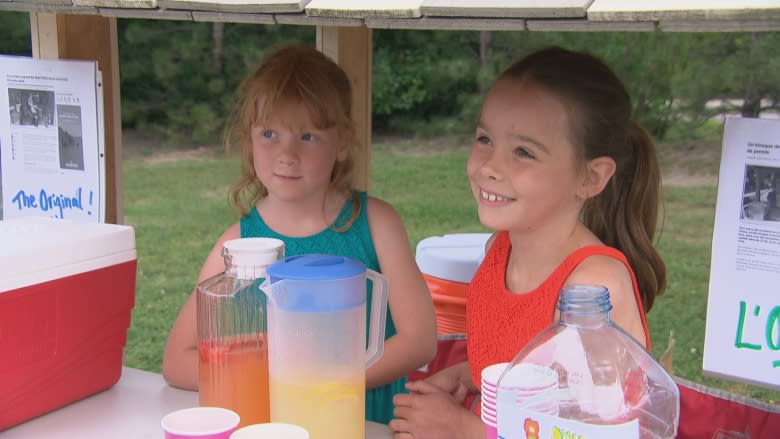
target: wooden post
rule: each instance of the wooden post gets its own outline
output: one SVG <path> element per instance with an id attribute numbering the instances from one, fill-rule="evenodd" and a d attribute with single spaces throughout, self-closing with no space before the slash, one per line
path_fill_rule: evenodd
<path id="1" fill-rule="evenodd" d="M 360 148 L 355 158 L 356 164 L 356 183 L 359 189 L 368 190 L 370 185 L 371 114 L 372 32 L 368 27 L 345 27 L 317 26 L 317 48 L 339 64 L 346 72 L 351 82 L 353 95 L 352 100 L 352 113 Z"/>
<path id="2" fill-rule="evenodd" d="M 31 12 L 30 16 L 33 56 L 42 59 L 68 59 L 97 61 L 102 74 L 104 100 L 105 152 L 106 209 L 105 222 L 119 224 L 123 221 L 121 166 L 122 145 L 117 28 L 116 18 L 88 15 L 58 14 Z"/>

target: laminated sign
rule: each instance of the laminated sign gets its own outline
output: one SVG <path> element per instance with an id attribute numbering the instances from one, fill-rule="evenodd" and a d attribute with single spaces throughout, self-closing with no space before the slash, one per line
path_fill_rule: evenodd
<path id="1" fill-rule="evenodd" d="M 725 124 L 713 237 L 703 365 L 704 373 L 780 390 L 780 265 L 780 121 L 744 118 L 727 118 Z"/>
<path id="2" fill-rule="evenodd" d="M 0 194 L 0 219 L 31 216 L 40 216 L 84 222 L 104 222 L 105 174 L 101 74 L 95 61 L 49 60 L 10 56 L 0 56 Z"/>

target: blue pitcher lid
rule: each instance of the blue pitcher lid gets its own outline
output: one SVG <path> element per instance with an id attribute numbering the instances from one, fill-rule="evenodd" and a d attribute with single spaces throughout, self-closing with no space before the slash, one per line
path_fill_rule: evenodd
<path id="1" fill-rule="evenodd" d="M 361 275 L 366 272 L 366 267 L 360 262 L 346 257 L 326 254 L 307 254 L 303 255 L 291 256 L 274 263 L 267 268 L 268 275 L 274 281 L 285 279 L 300 280 L 328 280 L 343 279 Z"/>
<path id="2" fill-rule="evenodd" d="M 267 268 L 268 279 L 274 288 L 273 301 L 278 308 L 290 312 L 330 312 L 348 309 L 364 304 L 367 299 L 366 283 L 365 279 L 366 267 L 360 262 L 341 256 L 322 254 L 304 254 L 306 255 L 291 256 L 274 263 Z M 282 288 L 276 288 L 283 283 Z"/>

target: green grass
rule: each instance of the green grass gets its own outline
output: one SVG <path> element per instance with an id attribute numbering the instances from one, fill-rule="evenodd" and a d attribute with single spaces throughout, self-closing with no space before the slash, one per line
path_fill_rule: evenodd
<path id="1" fill-rule="evenodd" d="M 163 350 L 167 334 L 182 304 L 194 286 L 201 266 L 214 243 L 222 232 L 233 220 L 227 207 L 226 189 L 237 173 L 237 161 L 213 158 L 206 160 L 184 160 L 149 163 L 138 159 L 126 161 L 124 166 L 125 198 L 125 223 L 135 227 L 138 259 L 136 302 L 126 350 L 127 365 L 160 372 Z"/>
<path id="2" fill-rule="evenodd" d="M 136 301 L 127 347 L 126 362 L 129 366 L 159 372 L 166 337 L 180 307 L 193 288 L 199 269 L 211 247 L 223 230 L 235 220 L 227 203 L 226 192 L 238 172 L 238 160 L 215 153 L 199 158 L 182 158 L 172 161 L 152 161 L 153 156 L 128 157 L 123 166 L 125 222 L 135 227 L 138 262 Z M 780 400 L 777 392 L 754 386 L 703 376 L 701 370 L 709 273 L 710 250 L 716 193 L 715 185 L 665 188 L 665 215 L 658 247 L 668 267 L 668 288 L 666 294 L 658 298 L 648 316 L 653 342 L 653 353 L 657 359 L 667 346 L 670 332 L 675 340 L 673 352 L 675 374 L 690 380 L 773 403 Z M 425 237 L 448 233 L 485 231 L 478 221 L 465 174 L 466 151 L 461 148 L 401 148 L 396 144 L 375 144 L 372 150 L 372 194 L 394 204 L 406 224 L 412 247 Z"/>

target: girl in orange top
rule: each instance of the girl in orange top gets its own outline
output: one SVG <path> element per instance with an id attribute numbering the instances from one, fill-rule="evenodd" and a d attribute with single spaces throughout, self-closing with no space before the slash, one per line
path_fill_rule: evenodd
<path id="1" fill-rule="evenodd" d="M 631 101 L 622 83 L 605 63 L 591 55 L 550 47 L 531 54 L 509 67 L 493 85 L 483 105 L 467 170 L 481 223 L 497 232 L 488 244 L 487 254 L 469 288 L 467 303 L 468 337 L 468 362 L 459 363 L 429 378 L 406 384 L 411 393 L 394 397 L 396 419 L 390 422 L 395 439 L 485 438 L 485 430 L 480 418 L 461 406 L 466 396 L 479 392 L 480 372 L 485 365 L 510 361 L 530 339 L 559 318 L 556 306 L 561 286 L 568 284 L 601 284 L 608 288 L 613 306 L 611 319 L 648 349 L 650 342 L 645 313 L 666 286 L 664 263 L 652 244 L 656 226 L 660 187 L 660 171 L 654 146 L 647 132 L 631 118 Z"/>

